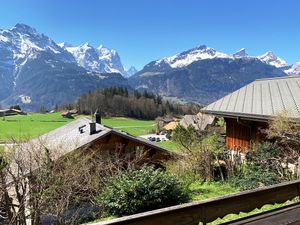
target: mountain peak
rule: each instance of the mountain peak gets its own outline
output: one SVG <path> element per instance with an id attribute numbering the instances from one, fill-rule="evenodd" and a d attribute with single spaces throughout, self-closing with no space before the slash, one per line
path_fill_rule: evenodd
<path id="1" fill-rule="evenodd" d="M 266 53 L 262 55 L 257 57 L 257 58 L 266 63 L 276 67 L 278 68 L 288 66 L 287 62 L 284 60 L 278 57 L 271 51 L 267 51 Z"/>
<path id="2" fill-rule="evenodd" d="M 86 48 L 92 48 L 94 47 L 90 45 L 89 42 L 85 42 L 85 43 L 81 45 L 81 47 Z"/>
<path id="3" fill-rule="evenodd" d="M 166 63 L 171 67 L 174 68 L 179 68 L 184 67 L 196 61 L 207 59 L 218 58 L 231 58 L 233 57 L 229 55 L 221 52 L 216 51 L 216 50 L 205 45 L 199 45 L 199 46 L 177 54 L 173 56 L 164 58 L 156 61 L 155 65 L 159 65 L 161 62 Z"/>
<path id="4" fill-rule="evenodd" d="M 56 44 L 62 48 L 69 48 L 74 46 L 66 42 L 61 42 L 63 43 Z"/>
<path id="5" fill-rule="evenodd" d="M 22 23 L 18 23 L 10 30 L 19 32 L 24 33 L 35 33 L 33 34 L 37 33 L 36 29 L 28 25 Z"/>
<path id="6" fill-rule="evenodd" d="M 138 72 L 136 68 L 133 66 L 132 66 L 127 70 L 126 71 L 126 77 L 129 77 L 133 75 Z"/>
<path id="7" fill-rule="evenodd" d="M 99 49 L 100 50 L 101 49 L 106 47 L 102 44 L 100 44 L 97 49 Z"/>
<path id="8" fill-rule="evenodd" d="M 235 58 L 241 58 L 249 56 L 248 55 L 245 48 L 242 48 L 233 54 L 231 55 Z"/>

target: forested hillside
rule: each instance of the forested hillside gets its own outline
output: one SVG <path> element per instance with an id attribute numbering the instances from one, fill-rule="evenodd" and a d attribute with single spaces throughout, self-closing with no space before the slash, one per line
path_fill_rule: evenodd
<path id="1" fill-rule="evenodd" d="M 79 113 L 85 114 L 89 114 L 94 111 L 98 109 L 103 115 L 112 116 L 123 116 L 136 118 L 143 119 L 153 119 L 158 116 L 162 116 L 168 114 L 177 115 L 190 114 L 199 112 L 200 106 L 196 104 L 190 103 L 184 104 L 172 102 L 163 99 L 160 95 L 156 95 L 146 91 L 142 93 L 135 91 L 130 93 L 126 88 L 118 87 L 109 88 L 83 94 L 76 100 L 75 107 L 78 109 Z"/>

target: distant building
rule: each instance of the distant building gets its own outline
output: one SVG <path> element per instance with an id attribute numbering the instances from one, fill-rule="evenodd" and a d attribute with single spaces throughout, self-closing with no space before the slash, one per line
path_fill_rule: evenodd
<path id="1" fill-rule="evenodd" d="M 202 109 L 201 112 L 225 118 L 226 124 L 226 141 L 227 147 L 233 150 L 240 150 L 245 151 L 250 145 L 264 140 L 265 136 L 261 130 L 268 128 L 268 123 L 279 113 L 286 111 L 291 119 L 300 119 L 300 76 L 291 76 L 287 77 L 283 77 L 257 80 L 222 98 Z"/>
<path id="2" fill-rule="evenodd" d="M 196 130 L 200 130 L 202 131 L 206 129 L 208 125 L 213 125 L 215 121 L 215 116 L 204 114 L 200 112 L 196 115 L 185 115 L 180 121 L 180 125 L 186 128 L 190 125 L 192 125 Z"/>
<path id="3" fill-rule="evenodd" d="M 16 109 L 2 109 L 4 110 L 0 110 L 0 117 L 7 116 L 20 115 L 24 115 L 28 114 L 20 110 Z"/>
<path id="4" fill-rule="evenodd" d="M 177 121 L 173 121 L 171 122 L 170 122 L 163 127 L 163 130 L 169 131 L 173 131 L 179 124 L 179 122 Z"/>

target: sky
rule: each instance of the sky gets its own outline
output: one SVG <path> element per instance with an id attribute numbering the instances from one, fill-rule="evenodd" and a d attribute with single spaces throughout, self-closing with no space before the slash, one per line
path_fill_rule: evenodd
<path id="1" fill-rule="evenodd" d="M 58 43 L 66 42 L 76 46 L 86 42 L 96 47 L 102 44 L 107 47 L 117 50 L 125 67 L 128 68 L 132 65 L 140 69 L 149 62 L 166 56 L 170 56 L 203 44 L 226 53 L 232 53 L 245 47 L 249 55 L 260 55 L 270 50 L 291 64 L 300 60 L 300 0 L 179 0 L 2 0 L 0 4 L 0 28 L 5 29 L 11 28 L 17 23 L 24 23 L 35 28 L 40 32 L 45 34 Z"/>

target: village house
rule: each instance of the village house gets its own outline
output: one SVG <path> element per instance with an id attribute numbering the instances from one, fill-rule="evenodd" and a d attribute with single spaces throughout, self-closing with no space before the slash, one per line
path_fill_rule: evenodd
<path id="1" fill-rule="evenodd" d="M 203 131 L 204 130 L 210 125 L 213 125 L 215 121 L 215 116 L 199 112 L 198 114 L 194 115 L 184 115 L 184 116 L 180 121 L 180 125 L 186 128 L 190 125 L 191 125 L 197 130 Z"/>
<path id="2" fill-rule="evenodd" d="M 255 80 L 255 81 L 212 103 L 200 111 L 204 113 L 224 118 L 226 122 L 226 143 L 228 148 L 232 150 L 239 150 L 244 151 L 253 144 L 265 140 L 265 135 L 262 131 L 267 128 L 270 121 L 279 113 L 286 112 L 291 119 L 300 119 L 300 76 L 288 76 L 286 77 L 281 77 Z"/>
<path id="3" fill-rule="evenodd" d="M 80 153 L 94 155 L 101 155 L 100 159 L 104 159 L 101 157 L 109 157 L 109 160 L 115 160 L 121 163 L 131 162 L 141 166 L 145 164 L 149 164 L 160 167 L 163 162 L 172 158 L 176 154 L 145 139 L 131 135 L 125 132 L 119 131 L 101 124 L 101 116 L 97 113 L 92 121 L 86 118 L 80 118 L 50 132 L 21 145 L 14 152 L 15 146 L 11 145 L 7 146 L 8 152 L 11 147 L 13 152 L 22 158 L 30 157 L 32 154 L 32 149 L 38 152 L 43 149 L 48 151 L 51 156 L 51 160 L 64 160 L 64 156 L 72 156 L 73 154 Z M 11 196 L 17 196 L 13 187 L 7 189 Z M 43 223 L 50 224 L 53 218 L 47 218 L 43 218 Z M 32 161 L 32 169 L 34 170 L 38 168 L 39 164 L 35 165 Z M 11 166 L 14 172 L 14 162 Z M 30 217 L 28 220 L 28 224 L 30 224 Z"/>
<path id="4" fill-rule="evenodd" d="M 26 113 L 20 110 L 16 109 L 3 109 L 1 110 L 0 111 L 0 117 L 8 116 L 19 115 L 26 115 Z"/>
<path id="5" fill-rule="evenodd" d="M 163 130 L 169 131 L 171 132 L 179 125 L 184 126 L 182 127 L 186 128 L 190 125 L 194 127 L 197 131 L 198 130 L 202 131 L 208 128 L 209 126 L 214 124 L 215 122 L 215 116 L 199 112 L 198 114 L 194 115 L 184 115 L 184 117 L 179 121 L 173 121 L 166 124 L 163 128 Z"/>

